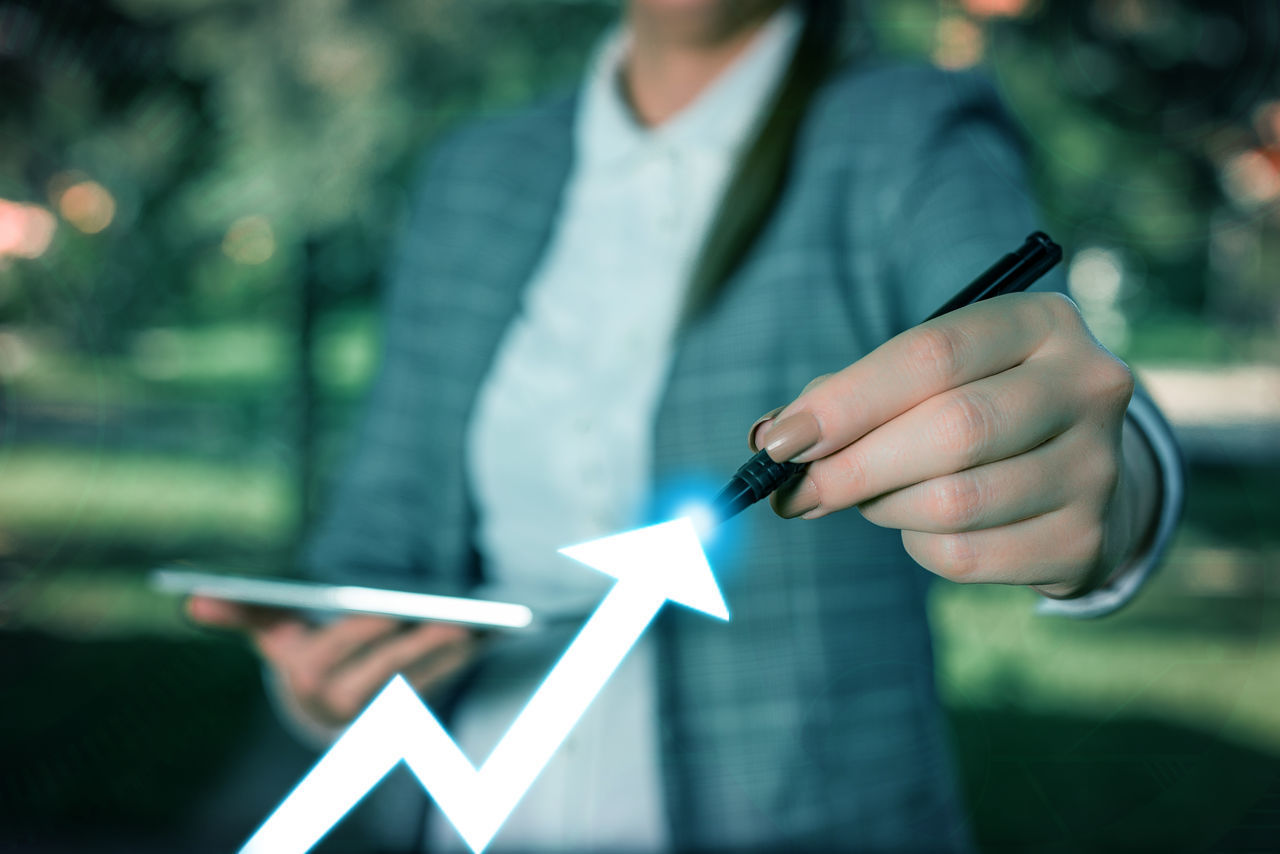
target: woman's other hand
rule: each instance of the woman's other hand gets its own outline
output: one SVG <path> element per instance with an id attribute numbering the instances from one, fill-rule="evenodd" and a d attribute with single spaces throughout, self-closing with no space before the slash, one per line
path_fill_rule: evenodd
<path id="1" fill-rule="evenodd" d="M 474 660 L 482 640 L 475 630 L 449 623 L 405 623 L 395 619 L 376 616 L 348 616 L 317 628 L 301 619 L 296 612 L 235 603 L 205 596 L 193 596 L 186 602 L 189 616 L 201 624 L 244 632 L 272 670 L 290 712 L 311 729 L 329 730 L 349 723 L 395 674 L 401 674 L 421 693 L 428 695 Z"/>

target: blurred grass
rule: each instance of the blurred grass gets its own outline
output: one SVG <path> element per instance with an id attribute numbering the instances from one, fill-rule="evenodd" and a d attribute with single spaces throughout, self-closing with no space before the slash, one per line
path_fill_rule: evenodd
<path id="1" fill-rule="evenodd" d="M 979 836 L 988 851 L 1201 850 L 1234 824 L 1280 772 L 1280 617 L 1273 567 L 1280 564 L 1280 530 L 1273 522 L 1278 470 L 1273 466 L 1194 466 L 1185 521 L 1164 568 L 1130 607 L 1102 621 L 1037 617 L 1034 596 L 1018 589 L 937 584 L 931 596 L 940 688 L 951 715 L 961 767 Z M 105 445 L 10 444 L 0 449 L 0 628 L 5 630 L 6 656 L 32 656 L 10 679 L 28 698 L 22 715 L 7 721 L 31 738 L 7 744 L 1 763 L 40 761 L 42 778 L 8 788 L 0 817 L 19 827 L 72 819 L 97 826 L 150 827 L 204 799 L 211 779 L 224 772 L 253 715 L 266 713 L 252 657 L 236 640 L 202 633 L 184 622 L 177 600 L 148 590 L 143 573 L 154 564 L 186 557 L 240 569 L 245 558 L 277 571 L 294 533 L 298 511 L 288 444 L 255 433 L 244 437 L 243 447 L 218 457 Z M 151 330 L 119 356 L 77 360 L 59 355 L 54 342 L 38 347 L 12 392 L 18 403 L 94 402 L 104 410 L 188 403 L 219 405 L 279 394 L 288 387 L 290 340 L 284 331 L 250 323 L 185 330 Z M 324 320 L 316 361 L 324 398 L 349 403 L 366 383 L 376 355 L 376 325 L 370 312 L 348 312 Z M 1168 360 L 1173 353 L 1224 364 L 1259 352 L 1257 343 L 1232 341 L 1223 333 L 1173 324 L 1137 329 L 1129 351 Z M 161 728 L 165 754 L 130 760 L 127 749 L 149 727 Z M 70 707 L 83 730 L 65 745 L 59 733 Z M 134 764 L 116 788 L 105 787 L 120 762 Z M 114 674 L 124 691 L 84 669 Z M 133 733 L 121 748 L 113 739 L 122 726 Z"/>
<path id="2" fill-rule="evenodd" d="M 117 405 L 145 403 L 160 399 L 170 402 L 219 400 L 281 393 L 290 379 L 292 352 L 296 344 L 290 329 L 269 318 L 194 327 L 148 329 L 136 335 L 124 353 L 91 355 L 67 349 L 55 334 L 35 330 L 24 333 L 23 368 L 10 374 L 12 392 L 18 399 L 30 401 L 75 401 Z M 350 398 L 366 385 L 376 360 L 375 319 L 370 309 L 328 312 L 316 326 L 316 377 L 321 392 L 330 397 Z"/>
<path id="3" fill-rule="evenodd" d="M 82 845 L 54 850 L 100 850 L 99 844 L 117 834 L 135 836 L 178 823 L 246 736 L 246 726 L 261 693 L 258 667 L 245 649 L 223 643 L 193 643 L 185 638 L 119 638 L 88 643 L 68 643 L 26 633 L 7 635 L 0 670 L 8 685 L 20 685 L 26 702 L 5 704 L 5 730 L 22 736 L 0 739 L 0 832 L 0 850 L 48 851 L 42 844 L 7 847 L 24 829 L 59 828 L 61 838 L 82 837 Z M 195 839 L 191 848 L 167 850 L 205 850 Z"/>
<path id="4" fill-rule="evenodd" d="M 285 469 L 260 462 L 231 463 L 134 452 L 108 452 L 79 448 L 26 446 L 6 449 L 0 457 L 0 531 L 9 539 L 129 540 L 162 554 L 167 545 L 193 536 L 226 538 L 243 546 L 266 548 L 276 544 L 292 522 L 292 507 Z"/>
<path id="5" fill-rule="evenodd" d="M 986 852 L 1165 851 L 1275 851 L 1275 846 L 1219 844 L 1234 828 L 1260 820 L 1265 838 L 1280 839 L 1280 825 L 1260 802 L 1280 786 L 1280 629 L 1280 601 L 1272 568 L 1280 558 L 1280 548 L 1231 552 L 1234 583 L 1205 585 L 1221 568 L 1222 553 L 1179 537 L 1163 568 L 1129 607 L 1102 620 L 1076 620 L 1034 614 L 1035 596 L 1014 588 L 937 584 L 931 598 L 940 689 L 950 712 L 962 774 L 976 830 Z"/>
<path id="6" fill-rule="evenodd" d="M 1239 488 L 1234 473 L 1205 473 L 1204 499 L 1192 500 L 1193 526 L 1176 541 L 1166 565 L 1132 606 L 1104 620 L 1078 621 L 1034 615 L 1035 596 L 1017 588 L 936 584 L 929 604 L 936 631 L 939 685 L 951 717 L 959 763 L 977 834 L 986 852 L 1203 851 L 1237 823 L 1280 775 L 1280 616 L 1270 569 L 1280 557 L 1275 531 L 1245 531 L 1258 524 L 1259 514 L 1233 512 L 1262 498 Z M 21 715 L 6 718 L 25 737 L 7 742 L 0 760 L 8 767 L 38 767 L 40 775 L 0 790 L 0 817 L 9 828 L 48 828 L 61 821 L 127 835 L 167 827 L 181 839 L 186 816 L 213 795 L 213 781 L 233 779 L 240 746 L 254 744 L 248 721 L 266 713 L 253 656 L 239 640 L 196 630 L 182 620 L 177 600 L 148 591 L 137 567 L 87 563 L 34 574 L 5 592 L 7 678 L 26 698 Z M 184 499 L 187 509 L 203 502 L 210 518 L 236 519 L 241 493 L 230 487 Z M 153 475 L 194 486 L 208 473 L 193 465 L 177 481 L 168 465 L 152 462 Z M 1238 534 L 1250 547 L 1222 545 Z M 1248 483 L 1263 484 L 1273 473 L 1261 472 Z M 146 536 L 146 525 L 127 529 Z"/>
<path id="7" fill-rule="evenodd" d="M 951 706 L 979 708 L 1014 706 L 1031 711 L 1082 716 L 1102 721 L 1117 716 L 1159 719 L 1280 753 L 1280 682 L 1270 677 L 1280 671 L 1280 603 L 1270 594 L 1254 597 L 1244 590 L 1218 597 L 1204 596 L 1193 583 L 1203 552 L 1178 544 L 1163 570 L 1133 604 L 1107 619 L 1089 620 L 1038 616 L 1034 611 L 1035 596 L 1011 587 L 938 585 L 931 604 L 938 639 L 941 684 Z M 1280 556 L 1280 550 L 1254 557 L 1253 571 L 1259 575 Z"/>
<path id="8" fill-rule="evenodd" d="M 1211 845 L 1237 823 L 1280 775 L 1280 681 L 1280 609 L 1269 586 L 1259 593 L 1236 586 L 1207 597 L 1197 585 L 1199 573 L 1213 569 L 1214 550 L 1191 544 L 1180 537 L 1164 569 L 1131 607 L 1102 621 L 1078 621 L 1034 615 L 1035 596 L 1016 588 L 937 584 L 931 597 L 942 695 L 950 713 L 958 756 L 976 832 L 986 852 L 1206 851 Z M 248 721 L 264 709 L 254 657 L 238 639 L 195 630 L 181 619 L 176 601 L 147 591 L 136 570 L 86 566 L 64 570 L 27 602 L 5 638 L 8 665 L 0 668 L 27 698 L 20 716 L 7 718 L 25 737 L 5 744 L 0 762 L 39 765 L 42 779 L 0 789 L 0 817 L 9 828 L 70 821 L 107 829 L 185 832 L 179 819 L 211 795 L 211 781 L 228 778 L 240 748 L 251 743 Z M 1256 580 L 1269 584 L 1265 571 L 1280 555 L 1274 549 L 1236 554 Z M 274 790 L 257 798 L 270 803 Z"/>
<path id="9" fill-rule="evenodd" d="M 1280 358 L 1280 343 L 1271 329 L 1231 329 L 1205 323 L 1204 319 L 1195 315 L 1164 313 L 1140 319 L 1130 324 L 1130 335 L 1125 347 L 1117 354 L 1130 362 L 1166 365 L 1184 365 L 1207 366 L 1261 362 L 1271 364 Z"/>
<path id="10" fill-rule="evenodd" d="M 23 333 L 23 367 L 7 376 L 12 393 L 19 399 L 31 401 L 76 401 L 106 404 L 133 404 L 154 401 L 215 401 L 280 394 L 290 383 L 295 338 L 287 327 L 267 318 L 192 327 L 154 328 L 138 333 L 124 353 L 92 355 L 72 351 L 53 333 L 33 329 Z M 1270 330 L 1234 330 L 1213 326 L 1194 316 L 1166 313 L 1132 322 L 1121 356 L 1130 362 L 1166 365 L 1220 365 L 1275 361 L 1280 355 L 1280 344 Z M 376 312 L 368 307 L 326 312 L 316 325 L 315 366 L 318 389 L 326 398 L 348 401 L 358 397 L 376 368 L 378 340 Z"/>

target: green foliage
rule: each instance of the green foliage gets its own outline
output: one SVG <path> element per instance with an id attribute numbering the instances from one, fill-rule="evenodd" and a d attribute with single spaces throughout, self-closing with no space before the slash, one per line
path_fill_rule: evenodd
<path id="1" fill-rule="evenodd" d="M 872 22 L 888 50 L 964 65 L 981 58 L 1021 126 L 1031 148 L 1034 179 L 1054 233 L 1072 250 L 1095 245 L 1126 248 L 1135 264 L 1127 272 L 1135 292 L 1128 308 L 1140 316 L 1153 306 L 1172 314 L 1269 329 L 1280 293 L 1255 253 L 1276 251 L 1275 167 L 1263 163 L 1276 157 L 1277 127 L 1272 124 L 1270 99 L 1277 94 L 1277 47 L 1280 43 L 1280 9 L 1272 3 L 1134 0 L 1130 2 L 934 2 L 930 0 L 876 0 L 867 4 Z M 1002 7 L 1021 12 L 1007 20 L 996 14 Z M 1238 248 L 1242 236 L 1258 248 Z M 1239 168 L 1245 162 L 1257 167 L 1245 174 Z"/>
<path id="2" fill-rule="evenodd" d="M 548 3 L 395 0 L 253 3 L 236 0 L 122 0 L 112 6 L 61 1 L 6 7 L 5 106 L 0 112 L 0 196 L 55 205 L 59 186 L 76 175 L 102 182 L 117 203 L 114 221 L 100 234 L 83 235 L 64 220 L 42 259 L 12 262 L 0 294 L 0 320 L 57 326 L 76 347 L 117 351 L 146 326 L 219 320 L 253 314 L 290 322 L 302 244 L 317 237 L 324 249 L 321 280 L 338 300 L 351 293 L 367 299 L 403 207 L 407 176 L 421 151 L 443 130 L 480 113 L 508 108 L 573 80 L 597 32 L 617 13 L 615 4 L 600 0 Z M 1140 0 L 1130 3 L 940 3 L 933 0 L 868 0 L 863 16 L 884 51 L 962 65 L 985 61 L 1032 142 L 1038 184 L 1055 228 L 1068 245 L 1122 245 L 1136 251 L 1144 299 L 1198 313 L 1210 286 L 1228 289 L 1240 298 L 1212 304 L 1233 317 L 1257 317 L 1247 307 L 1274 306 L 1274 289 L 1260 287 L 1257 269 L 1210 263 L 1218 232 L 1262 225 L 1258 206 L 1225 196 L 1220 187 L 1232 156 L 1273 142 L 1254 126 L 1254 110 L 1274 93 L 1278 14 L 1270 4 Z M 1000 6 L 1021 12 L 1015 19 L 987 15 Z"/>
<path id="3" fill-rule="evenodd" d="M 394 0 L 373 3 L 126 0 L 114 8 L 65 3 L 5 8 L 19 37 L 6 65 L 17 76 L 0 119 L 0 135 L 13 142 L 0 162 L 0 196 L 57 205 L 58 185 L 87 175 L 105 186 L 117 203 L 115 218 L 101 234 L 83 235 L 63 221 L 48 252 L 36 262 L 18 262 L 7 273 L 19 283 L 0 290 L 0 322 L 7 318 L 72 331 L 72 344 L 98 350 L 119 350 L 133 333 L 149 325 L 220 320 L 252 314 L 289 321 L 303 242 L 320 235 L 328 248 L 320 281 L 339 294 L 352 289 L 367 297 L 405 203 L 406 178 L 425 147 L 444 129 L 479 112 L 500 110 L 571 81 L 588 45 L 614 9 L 602 3 L 512 4 Z"/>
<path id="4" fill-rule="evenodd" d="M 372 297 L 418 158 L 449 127 L 573 84 L 594 38 L 619 12 L 617 0 L 0 0 L 0 199 L 38 204 L 58 216 L 51 244 L 35 258 L 0 257 L 0 600 L 18 705 L 0 761 L 33 771 L 0 790 L 0 815 L 9 827 L 77 821 L 142 827 L 189 805 L 243 736 L 261 691 L 253 658 L 229 641 L 194 637 L 171 600 L 147 590 L 140 573 L 158 562 L 186 556 L 288 569 L 287 552 L 305 512 L 307 446 L 325 469 L 338 455 L 334 438 L 371 372 L 377 339 Z M 1220 363 L 1275 358 L 1280 180 L 1276 96 L 1280 6 L 1253 0 L 865 0 L 862 17 L 884 52 L 958 67 L 985 64 L 1029 141 L 1034 180 L 1056 238 L 1121 271 L 1112 305 L 1130 324 L 1126 354 L 1141 360 Z M 1129 611 L 1094 624 L 1035 619 L 1027 591 L 938 585 L 933 601 L 942 691 L 952 710 L 977 830 L 991 850 L 1185 849 L 1230 825 L 1280 751 L 1274 672 L 1280 657 L 1266 572 L 1280 555 L 1270 515 L 1274 470 L 1197 472 L 1186 525 L 1162 574 Z M 115 206 L 101 231 L 66 203 L 66 188 L 91 180 L 106 190 Z"/>

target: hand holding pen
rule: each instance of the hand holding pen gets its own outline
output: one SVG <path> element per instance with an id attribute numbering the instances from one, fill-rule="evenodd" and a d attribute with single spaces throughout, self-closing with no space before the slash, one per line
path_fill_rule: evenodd
<path id="1" fill-rule="evenodd" d="M 849 367 L 811 383 L 795 400 L 754 424 L 749 438 L 753 450 L 765 449 L 769 461 L 805 464 L 769 497 L 779 516 L 815 519 L 854 506 L 874 524 L 901 530 L 905 549 L 923 567 L 952 580 L 1030 585 L 1047 596 L 1074 596 L 1100 585 L 1142 545 L 1155 514 L 1153 460 L 1143 438 L 1124 429 L 1124 414 L 1134 387 L 1129 369 L 1093 338 L 1072 301 L 1057 293 L 1016 294 L 1056 262 L 1061 252 L 1044 235 L 1033 235 L 1023 249 L 1001 260 L 1006 266 L 1020 254 L 1050 247 L 1059 253 L 1043 268 L 994 288 L 988 283 L 999 264 L 919 326 L 901 333 Z"/>

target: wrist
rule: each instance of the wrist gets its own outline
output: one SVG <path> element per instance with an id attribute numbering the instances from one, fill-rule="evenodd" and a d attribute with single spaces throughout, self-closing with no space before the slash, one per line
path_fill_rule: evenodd
<path id="1" fill-rule="evenodd" d="M 1132 420 L 1126 417 L 1123 427 L 1122 440 L 1123 465 L 1118 499 L 1112 512 L 1117 516 L 1119 546 L 1101 586 L 1106 586 L 1126 569 L 1134 559 L 1148 548 L 1155 533 L 1159 514 L 1160 473 L 1157 458 L 1142 432 Z"/>

